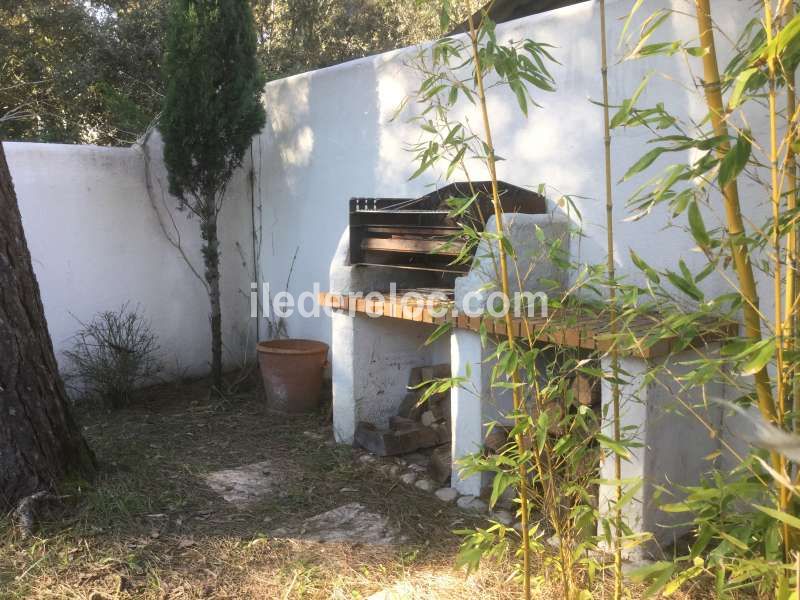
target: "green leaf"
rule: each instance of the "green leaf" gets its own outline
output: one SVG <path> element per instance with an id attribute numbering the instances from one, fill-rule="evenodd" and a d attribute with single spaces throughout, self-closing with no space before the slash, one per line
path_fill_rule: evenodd
<path id="1" fill-rule="evenodd" d="M 442 32 L 444 32 L 448 29 L 450 22 L 450 3 L 448 0 L 444 0 L 441 4 L 439 15 L 439 24 Z"/>
<path id="2" fill-rule="evenodd" d="M 657 284 L 660 283 L 660 278 L 657 272 L 644 261 L 636 252 L 629 248 L 629 253 L 635 266 L 645 273 L 645 274 L 650 281 Z"/>
<path id="3" fill-rule="evenodd" d="M 525 87 L 519 80 L 513 80 L 508 83 L 510 87 L 514 93 L 521 111 L 527 117 L 528 113 L 527 106 L 527 98 L 526 94 Z"/>
<path id="4" fill-rule="evenodd" d="M 710 238 L 703 221 L 701 213 L 697 202 L 691 202 L 688 207 L 688 211 L 687 215 L 691 232 L 695 240 L 702 247 L 707 247 L 710 243 Z"/>
<path id="5" fill-rule="evenodd" d="M 642 24 L 640 32 L 640 38 L 636 45 L 626 59 L 639 56 L 641 50 L 645 45 L 647 41 L 653 34 L 666 20 L 670 16 L 671 10 L 659 9 L 646 18 Z"/>
<path id="6" fill-rule="evenodd" d="M 676 567 L 674 563 L 666 561 L 659 561 L 650 565 L 646 565 L 633 570 L 628 574 L 632 581 L 637 582 L 650 582 L 650 585 L 643 596 L 648 597 L 657 593 L 665 586 L 672 576 Z"/>
<path id="7" fill-rule="evenodd" d="M 449 333 L 452 328 L 452 323 L 446 321 L 437 327 L 431 335 L 425 340 L 425 345 L 429 345 L 435 342 L 439 338 L 446 333 Z"/>
<path id="8" fill-rule="evenodd" d="M 694 57 L 699 58 L 703 56 L 707 53 L 707 49 L 702 47 L 685 47 L 684 49 L 689 55 Z"/>
<path id="9" fill-rule="evenodd" d="M 800 14 L 797 14 L 781 29 L 766 48 L 763 55 L 765 58 L 781 56 L 787 48 L 800 40 Z"/>
<path id="10" fill-rule="evenodd" d="M 729 109 L 735 109 L 740 103 L 743 95 L 751 78 L 758 72 L 758 68 L 748 68 L 739 73 L 736 78 L 732 92 L 729 101 Z"/>
<path id="11" fill-rule="evenodd" d="M 674 41 L 672 42 L 663 42 L 642 46 L 638 54 L 639 57 L 652 56 L 662 54 L 669 56 L 676 54 L 681 48 L 680 41 Z"/>
<path id="12" fill-rule="evenodd" d="M 615 509 L 620 509 L 633 499 L 635 495 L 641 488 L 644 482 L 643 479 L 640 479 L 628 488 L 620 498 L 614 505 Z"/>
<path id="13" fill-rule="evenodd" d="M 494 507 L 497 501 L 507 488 L 514 483 L 515 477 L 512 475 L 503 471 L 498 471 L 495 475 L 493 480 L 492 491 L 489 503 L 490 507 Z"/>
<path id="14" fill-rule="evenodd" d="M 623 446 L 621 442 L 618 442 L 602 434 L 597 434 L 597 442 L 603 447 L 613 452 L 623 458 L 628 458 L 630 455 L 629 451 Z"/>
<path id="15" fill-rule="evenodd" d="M 536 432 L 537 450 L 540 455 L 544 447 L 548 432 L 549 424 L 549 416 L 547 411 L 543 410 L 539 415 L 537 421 Z"/>
<path id="16" fill-rule="evenodd" d="M 641 582 L 651 579 L 652 577 L 665 571 L 673 569 L 673 563 L 666 561 L 659 561 L 651 564 L 647 564 L 629 571 L 627 575 L 632 581 Z"/>
<path id="17" fill-rule="evenodd" d="M 659 506 L 659 510 L 670 513 L 679 513 L 692 512 L 696 509 L 694 506 L 688 503 L 684 502 L 678 503 L 669 503 L 663 504 Z"/>
<path id="18" fill-rule="evenodd" d="M 652 72 L 649 71 L 637 87 L 631 98 L 624 101 L 620 109 L 613 117 L 610 123 L 610 127 L 613 129 L 626 122 L 627 122 L 631 112 L 650 79 Z"/>
<path id="19" fill-rule="evenodd" d="M 641 6 L 644 0 L 636 0 L 633 5 L 628 11 L 626 19 L 624 23 L 620 36 L 620 47 L 624 40 L 632 19 L 635 14 Z"/>
<path id="20" fill-rule="evenodd" d="M 743 365 L 741 373 L 743 375 L 752 375 L 762 370 L 771 360 L 775 352 L 775 346 L 773 341 L 769 339 L 760 341 L 758 350 L 755 352 L 754 356 Z"/>
<path id="21" fill-rule="evenodd" d="M 718 180 L 720 187 L 724 187 L 729 183 L 735 180 L 746 165 L 749 159 L 751 151 L 751 144 L 749 140 L 746 136 L 750 132 L 744 132 L 738 137 L 734 146 L 726 153 L 721 162 L 718 176 Z"/>
<path id="22" fill-rule="evenodd" d="M 688 278 L 683 277 L 672 271 L 667 271 L 666 276 L 673 285 L 692 299 L 699 302 L 703 300 L 704 296 L 701 290 L 697 287 L 693 281 Z"/>
<path id="23" fill-rule="evenodd" d="M 666 148 L 658 147 L 649 151 L 630 167 L 623 177 L 623 181 L 630 179 L 634 175 L 642 171 L 648 167 L 662 154 L 668 150 Z"/>
<path id="24" fill-rule="evenodd" d="M 773 518 L 786 524 L 795 529 L 800 530 L 800 518 L 794 516 L 785 512 L 775 509 L 758 505 L 752 505 L 757 509 Z"/>

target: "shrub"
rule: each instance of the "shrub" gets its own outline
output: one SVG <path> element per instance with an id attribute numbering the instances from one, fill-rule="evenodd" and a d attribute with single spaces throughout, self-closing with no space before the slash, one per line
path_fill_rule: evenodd
<path id="1" fill-rule="evenodd" d="M 157 356 L 159 348 L 156 335 L 151 331 L 150 325 L 136 309 L 132 310 L 125 304 L 116 311 L 106 311 L 97 315 L 88 323 L 81 322 L 81 328 L 75 335 L 72 349 L 64 353 L 73 365 L 68 379 L 77 381 L 76 387 L 85 396 L 116 408 L 128 404 L 132 392 L 141 385 L 151 380 L 160 372 L 161 366 Z"/>

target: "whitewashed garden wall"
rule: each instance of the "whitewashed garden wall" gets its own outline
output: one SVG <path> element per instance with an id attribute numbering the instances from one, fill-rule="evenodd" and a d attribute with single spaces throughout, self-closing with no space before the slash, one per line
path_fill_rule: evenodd
<path id="1" fill-rule="evenodd" d="M 196 374 L 207 371 L 210 358 L 210 337 L 208 321 L 208 300 L 203 286 L 187 267 L 177 250 L 167 241 L 147 192 L 144 156 L 140 148 L 113 148 L 55 144 L 5 143 L 5 147 L 53 343 L 63 369 L 63 353 L 80 324 L 100 311 L 116 309 L 128 301 L 133 308 L 138 304 L 159 337 L 161 353 L 168 375 Z M 238 176 L 231 187 L 228 205 L 223 210 L 220 230 L 222 249 L 223 328 L 226 347 L 225 358 L 229 367 L 241 363 L 246 349 L 252 354 L 254 343 L 253 323 L 249 316 L 249 292 L 252 279 L 252 216 L 246 177 Z M 187 214 L 175 212 L 176 200 L 166 195 L 166 179 L 158 139 L 151 142 L 152 186 L 162 221 L 174 235 L 168 208 L 180 232 L 182 247 L 202 275 L 199 232 L 196 219 L 187 220 Z"/>

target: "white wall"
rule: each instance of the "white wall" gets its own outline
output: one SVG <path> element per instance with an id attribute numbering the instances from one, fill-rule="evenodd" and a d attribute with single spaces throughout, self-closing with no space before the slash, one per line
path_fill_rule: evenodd
<path id="1" fill-rule="evenodd" d="M 158 336 L 167 373 L 200 373 L 207 369 L 210 358 L 209 308 L 205 290 L 161 231 L 157 216 L 147 194 L 143 156 L 140 148 L 109 148 L 90 146 L 20 143 L 4 144 L 22 215 L 23 224 L 41 292 L 51 337 L 62 369 L 65 365 L 61 351 L 68 347 L 80 320 L 85 321 L 100 311 L 118 309 L 124 302 L 140 306 Z M 252 350 L 254 343 L 248 298 L 252 276 L 252 222 L 249 193 L 241 176 L 231 185 L 220 223 L 222 252 L 223 325 L 227 365 L 239 364 L 246 348 Z M 175 211 L 176 199 L 160 195 L 167 184 L 158 139 L 150 143 L 153 185 L 165 224 L 173 228 L 164 206 L 171 208 L 185 251 L 202 275 L 202 265 L 197 221 Z M 236 247 L 237 243 L 243 248 L 244 260 Z"/>
<path id="2" fill-rule="evenodd" d="M 329 264 L 347 220 L 347 200 L 353 196 L 415 196 L 427 191 L 435 176 L 407 181 L 416 168 L 404 145 L 419 139 L 419 128 L 406 122 L 415 107 L 408 108 L 399 119 L 391 121 L 398 106 L 417 84 L 415 72 L 405 64 L 417 50 L 409 48 L 268 83 L 264 94 L 268 115 L 266 129 L 257 141 L 256 160 L 262 174 L 264 244 L 261 253 L 263 275 L 275 291 L 284 287 L 293 253 L 299 247 L 289 289 L 297 294 L 318 282 L 326 290 Z M 531 38 L 554 45 L 553 53 L 561 64 L 551 68 L 559 90 L 551 94 L 534 92 L 541 109 L 533 109 L 527 121 L 521 116 L 512 97 L 499 90 L 491 90 L 489 100 L 497 152 L 506 159 L 498 165 L 500 178 L 514 184 L 534 187 L 546 182 L 550 198 L 571 194 L 583 216 L 584 239 L 573 242 L 573 257 L 588 263 L 605 262 L 602 110 L 589 100 L 601 100 L 598 6 L 591 1 L 497 26 L 499 38 Z M 624 16 L 633 2 L 608 2 L 608 38 L 611 51 L 610 92 L 612 104 L 630 96 L 650 68 L 658 71 L 639 103 L 647 107 L 664 100 L 677 115 L 701 118 L 706 110 L 681 57 L 618 63 L 621 51 L 616 51 Z M 676 267 L 680 257 L 695 271 L 706 264 L 686 231 L 664 228 L 669 220 L 665 210 L 658 210 L 640 222 L 625 222 L 625 202 L 642 179 L 615 185 L 617 262 L 621 272 L 638 274 L 631 266 L 627 248 L 631 248 L 657 268 Z M 671 17 L 652 41 L 681 38 L 690 43 L 698 36 L 691 2 L 658 0 L 643 4 L 638 21 L 666 4 L 684 13 Z M 637 129 L 613 133 L 613 170 L 616 183 L 631 164 L 648 150 L 646 131 Z M 741 28 L 750 6 L 739 0 L 714 0 L 715 15 L 725 32 Z M 330 340 L 330 318 L 304 319 L 295 315 L 288 323 L 290 335 Z M 763 195 L 745 183 L 741 192 L 751 210 L 760 211 Z M 728 289 L 721 278 L 710 277 L 705 283 L 709 293 Z M 729 50 L 724 36 L 718 37 L 723 65 Z M 665 157 L 659 165 L 683 159 L 675 155 Z M 754 121 L 750 126 L 764 132 L 763 122 Z M 475 171 L 474 179 L 486 175 Z"/>

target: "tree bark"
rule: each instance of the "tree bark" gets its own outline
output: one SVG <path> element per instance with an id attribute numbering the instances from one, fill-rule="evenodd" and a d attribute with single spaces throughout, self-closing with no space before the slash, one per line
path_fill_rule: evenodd
<path id="1" fill-rule="evenodd" d="M 94 458 L 69 412 L 65 389 L 59 374 L 47 326 L 38 286 L 24 234 L 16 197 L 2 144 L 0 144 L 0 506 L 8 507 L 38 491 L 51 490 L 67 475 L 90 476 L 94 469 Z"/>
<path id="2" fill-rule="evenodd" d="M 205 278 L 208 285 L 208 290 L 210 305 L 210 321 L 212 340 L 212 354 L 211 373 L 214 385 L 217 389 L 221 389 L 222 379 L 222 341 L 221 318 L 220 277 L 219 259 L 220 257 L 217 227 L 217 212 L 213 209 L 214 201 L 213 197 L 206 203 L 210 207 L 201 226 L 204 242 L 203 253 L 205 269 Z"/>

